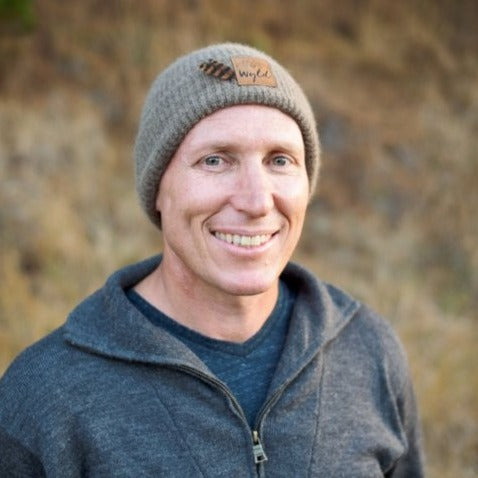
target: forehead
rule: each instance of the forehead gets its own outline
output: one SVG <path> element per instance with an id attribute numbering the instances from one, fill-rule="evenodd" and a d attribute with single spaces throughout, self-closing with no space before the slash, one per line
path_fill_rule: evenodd
<path id="1" fill-rule="evenodd" d="M 178 150 L 197 147 L 211 143 L 219 143 L 255 146 L 270 144 L 284 145 L 297 151 L 303 155 L 304 145 L 301 131 L 294 119 L 277 109 L 261 105 L 235 105 L 217 111 L 199 121 L 188 133 L 183 140 Z"/>

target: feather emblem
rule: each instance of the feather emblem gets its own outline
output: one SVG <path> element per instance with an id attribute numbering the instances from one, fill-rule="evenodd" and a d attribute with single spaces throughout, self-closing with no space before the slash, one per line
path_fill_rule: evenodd
<path id="1" fill-rule="evenodd" d="M 209 60 L 200 64 L 199 67 L 205 74 L 212 76 L 221 80 L 226 81 L 230 80 L 235 77 L 234 69 L 224 64 L 210 58 Z"/>

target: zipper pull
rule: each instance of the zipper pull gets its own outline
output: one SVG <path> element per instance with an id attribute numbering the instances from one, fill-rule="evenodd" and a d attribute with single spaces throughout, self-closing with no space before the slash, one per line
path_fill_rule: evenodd
<path id="1" fill-rule="evenodd" d="M 253 442 L 253 451 L 255 464 L 259 464 L 268 461 L 268 459 L 266 455 L 261 442 L 259 436 L 258 432 L 254 430 L 252 434 Z"/>

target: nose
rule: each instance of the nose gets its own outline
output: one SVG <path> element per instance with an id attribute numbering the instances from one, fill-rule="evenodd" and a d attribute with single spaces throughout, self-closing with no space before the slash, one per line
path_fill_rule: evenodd
<path id="1" fill-rule="evenodd" d="M 252 217 L 258 217 L 263 216 L 270 212 L 274 205 L 274 198 L 271 178 L 262 163 L 251 164 L 243 165 L 239 168 L 237 180 L 231 195 L 231 201 L 236 210 L 240 211 Z"/>

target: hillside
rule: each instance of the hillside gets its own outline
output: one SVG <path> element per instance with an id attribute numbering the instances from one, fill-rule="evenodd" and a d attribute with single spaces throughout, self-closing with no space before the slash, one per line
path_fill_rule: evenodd
<path id="1" fill-rule="evenodd" d="M 107 275 L 119 266 L 159 251 L 162 239 L 142 215 L 135 196 L 131 152 L 144 95 L 155 75 L 176 56 L 199 46 L 227 40 L 245 42 L 265 50 L 287 65 L 309 95 L 318 120 L 323 150 L 323 164 L 318 190 L 312 201 L 297 258 L 326 280 L 344 287 L 386 316 L 400 333 L 408 353 L 423 418 L 431 478 L 478 477 L 478 328 L 478 223 L 475 212 L 478 195 L 478 3 L 472 0 L 433 0 L 390 2 L 375 0 L 288 0 L 229 0 L 141 0 L 58 2 L 51 0 L 0 0 L 0 284 L 0 374 L 19 351 L 64 321 L 66 314 L 83 296 L 101 285 Z"/>

